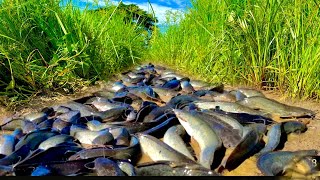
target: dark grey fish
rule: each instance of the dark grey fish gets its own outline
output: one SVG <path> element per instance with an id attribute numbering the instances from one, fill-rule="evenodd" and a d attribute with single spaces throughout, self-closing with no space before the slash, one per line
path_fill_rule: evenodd
<path id="1" fill-rule="evenodd" d="M 40 128 L 37 128 L 37 125 L 33 122 L 27 120 L 25 121 L 24 122 L 24 126 L 22 128 L 24 134 L 26 134 L 34 131 Z"/>
<path id="2" fill-rule="evenodd" d="M 93 161 L 95 159 L 79 159 L 81 160 L 65 161 L 56 161 L 46 162 L 44 161 L 40 163 L 30 164 L 25 164 L 15 167 L 15 172 L 16 176 L 23 176 L 30 175 L 34 169 L 40 165 L 44 166 L 52 171 L 52 175 L 61 176 L 71 176 L 84 173 L 89 173 L 93 171 L 89 169 L 86 166 L 86 164 Z"/>
<path id="3" fill-rule="evenodd" d="M 61 114 L 58 116 L 57 117 L 57 118 L 62 120 L 73 124 L 77 123 L 78 119 L 82 116 L 81 115 L 79 110 L 73 110 L 69 111 L 65 113 Z"/>
<path id="4" fill-rule="evenodd" d="M 8 119 L 10 120 L 6 121 L 0 126 L 2 130 L 8 130 L 13 131 L 17 128 L 21 128 L 22 129 L 26 123 L 26 120 L 22 119 Z"/>
<path id="5" fill-rule="evenodd" d="M 141 122 L 142 122 L 145 117 L 154 109 L 158 107 L 160 107 L 155 104 L 150 104 L 146 105 L 140 108 L 138 112 L 137 113 L 136 121 Z"/>
<path id="6" fill-rule="evenodd" d="M 255 149 L 259 141 L 259 136 L 257 132 L 252 128 L 249 130 L 243 138 L 242 140 L 235 148 L 228 157 L 225 162 L 222 163 L 222 164 L 226 169 L 230 170 L 234 169 L 239 165 L 246 159 L 252 155 L 252 153 Z"/>
<path id="7" fill-rule="evenodd" d="M 199 117 L 209 124 L 210 126 L 217 134 L 222 141 L 224 147 L 229 148 L 234 147 L 238 145 L 242 139 L 242 130 L 240 131 L 232 126 L 226 122 L 222 120 L 218 117 L 217 116 L 213 116 L 204 112 L 196 111 L 192 111 L 192 114 Z"/>
<path id="8" fill-rule="evenodd" d="M 124 115 L 125 111 L 129 108 L 125 106 L 118 106 L 103 112 L 104 114 L 103 119 L 102 117 L 102 122 L 106 122 L 118 120 L 116 121 L 123 121 L 124 119 Z"/>
<path id="9" fill-rule="evenodd" d="M 92 116 L 97 116 L 103 118 L 105 116 L 102 112 L 98 112 L 94 110 L 94 109 L 89 106 L 85 105 L 82 104 L 74 101 L 72 101 L 62 104 L 59 105 L 62 106 L 70 108 L 72 110 L 79 110 L 81 115 L 81 117 Z"/>
<path id="10" fill-rule="evenodd" d="M 20 166 L 26 164 L 39 164 L 45 161 L 46 162 L 63 161 L 67 160 L 70 156 L 83 149 L 82 147 L 78 146 L 63 145 L 59 145 L 57 146 L 51 147 L 45 150 L 39 149 L 38 149 L 34 151 L 23 160 L 16 164 L 15 166 Z"/>
<path id="11" fill-rule="evenodd" d="M 163 116 L 165 114 L 166 116 L 173 115 L 175 114 L 172 112 L 172 108 L 170 106 L 164 105 L 166 106 L 162 106 L 155 108 L 146 116 L 145 117 L 143 121 L 144 122 L 151 122 L 153 121 L 160 116 Z"/>
<path id="12" fill-rule="evenodd" d="M 56 111 L 55 109 L 56 115 L 58 115 L 63 114 L 68 112 L 72 110 L 71 109 L 67 107 L 63 106 L 58 106 L 56 109 L 55 107 Z"/>
<path id="13" fill-rule="evenodd" d="M 88 130 L 87 126 L 81 125 L 72 124 L 70 127 L 70 131 L 69 135 L 73 136 L 74 137 L 77 132 L 85 131 L 89 131 Z"/>
<path id="14" fill-rule="evenodd" d="M 52 129 L 54 129 L 60 132 L 61 132 L 63 128 L 70 126 L 71 126 L 71 123 L 69 122 L 64 121 L 58 118 L 59 119 L 55 119 L 52 125 Z"/>
<path id="15" fill-rule="evenodd" d="M 314 156 L 318 154 L 317 150 L 299 150 L 297 151 L 282 151 L 270 152 L 263 154 L 259 157 L 257 161 L 257 165 L 259 169 L 264 175 L 269 176 L 274 176 L 278 175 L 283 172 L 292 161 L 300 159 L 307 156 Z"/>
<path id="16" fill-rule="evenodd" d="M 161 86 L 164 88 L 166 88 L 176 90 L 180 88 L 180 81 L 176 79 L 171 79 L 173 80 L 168 81 L 163 85 Z"/>
<path id="17" fill-rule="evenodd" d="M 267 125 L 274 123 L 276 122 L 274 121 L 270 118 L 259 115 L 255 115 L 247 113 L 235 113 L 223 111 L 219 109 L 212 109 L 216 112 L 223 114 L 225 114 L 237 120 L 240 124 L 244 125 L 246 124 L 257 123 L 261 123 Z"/>
<path id="18" fill-rule="evenodd" d="M 171 99 L 167 104 L 168 107 L 173 108 L 180 108 L 184 106 L 182 105 L 188 105 L 186 104 L 191 103 L 195 101 L 199 100 L 199 98 L 193 95 L 178 95 L 180 96 L 176 96 Z"/>
<path id="19" fill-rule="evenodd" d="M 20 149 L 14 149 L 16 150 L 9 155 L 4 157 L 5 158 L 0 159 L 0 165 L 6 166 L 11 165 L 13 165 L 17 163 L 25 158 L 29 155 L 31 151 L 29 146 L 28 145 L 24 145 L 19 148 Z"/>
<path id="20" fill-rule="evenodd" d="M 179 162 L 163 161 L 156 161 L 158 162 L 147 163 L 141 164 L 136 167 L 136 170 L 137 176 L 219 176 L 219 174 L 196 163 L 183 163 Z"/>
<path id="21" fill-rule="evenodd" d="M 33 112 L 31 113 L 30 113 L 24 116 L 24 119 L 32 122 L 36 124 L 40 123 L 48 118 L 48 115 L 46 113 L 42 112 Z"/>
<path id="22" fill-rule="evenodd" d="M 58 134 L 57 132 L 53 132 L 49 130 L 51 129 L 40 129 L 42 130 L 37 130 L 27 134 L 21 138 L 17 144 L 15 145 L 15 149 L 19 149 L 20 148 L 24 145 L 26 145 L 31 149 L 29 150 L 34 150 L 38 148 L 39 144 L 49 138 Z"/>
<path id="23" fill-rule="evenodd" d="M 308 117 L 313 117 L 316 115 L 313 111 L 299 107 L 291 106 L 281 103 L 275 100 L 260 96 L 254 96 L 252 97 L 248 97 L 240 101 L 237 101 L 237 103 L 251 108 L 253 109 L 257 109 L 266 113 L 268 113 L 279 116 L 282 118 L 301 117 L 310 116 Z"/>
<path id="24" fill-rule="evenodd" d="M 97 173 L 98 176 L 124 176 L 124 174 L 119 167 L 118 164 L 111 160 L 107 158 L 101 157 L 99 157 L 94 160 L 94 168 Z"/>
<path id="25" fill-rule="evenodd" d="M 133 136 L 131 137 L 130 146 L 128 147 L 123 147 L 111 149 L 107 147 L 102 147 L 87 149 L 82 150 L 71 156 L 70 156 L 69 160 L 84 159 L 94 158 L 99 157 L 111 157 L 114 159 L 126 160 L 130 159 L 132 161 L 130 162 L 135 162 L 140 158 L 141 154 L 139 142 L 137 138 Z"/>
<path id="26" fill-rule="evenodd" d="M 50 148 L 58 145 L 65 142 L 73 142 L 75 140 L 74 137 L 68 135 L 62 134 L 60 135 L 58 135 L 51 137 L 44 141 L 40 144 L 39 143 L 38 149 L 46 150 Z"/>
<path id="27" fill-rule="evenodd" d="M 289 121 L 281 123 L 283 124 L 283 128 L 286 134 L 293 133 L 301 133 L 306 131 L 307 130 L 307 126 L 303 123 L 298 121 Z"/>
<path id="28" fill-rule="evenodd" d="M 175 125 L 179 124 L 179 122 L 177 118 L 175 117 L 171 117 L 161 123 L 145 131 L 141 132 L 143 134 L 147 134 L 153 136 L 157 138 L 162 138 L 167 130 L 169 128 Z"/>
<path id="29" fill-rule="evenodd" d="M 49 128 L 53 128 L 52 127 L 54 120 L 52 119 L 48 119 L 44 121 L 36 125 L 38 126 L 35 126 L 39 129 Z"/>
<path id="30" fill-rule="evenodd" d="M 118 160 L 117 163 L 120 169 L 128 176 L 136 176 L 136 173 L 135 168 L 130 162 L 123 160 Z"/>
<path id="31" fill-rule="evenodd" d="M 118 146 L 129 146 L 130 144 L 130 135 L 126 128 L 121 127 L 117 127 L 115 128 L 109 128 L 109 131 L 113 136 L 115 140 L 115 143 L 114 144 Z"/>
<path id="32" fill-rule="evenodd" d="M 270 152 L 276 149 L 280 142 L 281 134 L 281 123 L 277 123 L 277 124 L 272 125 L 267 135 L 268 139 L 267 143 L 263 149 L 257 154 L 258 156 L 264 153 L 269 152 Z"/>
<path id="33" fill-rule="evenodd" d="M 114 96 L 114 92 L 113 92 L 106 90 L 102 90 L 100 91 L 95 92 L 92 94 L 99 97 L 103 97 L 108 99 L 113 97 Z"/>

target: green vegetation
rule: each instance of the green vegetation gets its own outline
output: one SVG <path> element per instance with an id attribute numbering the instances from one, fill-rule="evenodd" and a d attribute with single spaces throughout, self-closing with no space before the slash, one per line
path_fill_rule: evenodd
<path id="1" fill-rule="evenodd" d="M 55 0 L 4 0 L 0 5 L 0 96 L 10 98 L 11 101 L 22 100 L 27 98 L 36 93 L 47 93 L 51 91 L 69 92 L 72 93 L 80 87 L 88 85 L 99 79 L 107 79 L 111 75 L 131 66 L 135 62 L 139 61 L 145 50 L 145 36 L 141 36 L 146 33 L 137 23 L 133 24 L 124 23 L 127 15 L 123 13 L 116 13 L 119 6 L 110 6 L 108 10 L 101 12 L 86 9 L 82 11 L 78 8 L 74 7 L 69 3 L 64 7 L 59 7 L 59 1 Z M 0 102 L 4 100 L 0 98 Z"/>
<path id="2" fill-rule="evenodd" d="M 125 19 L 124 19 L 126 23 L 134 23 L 138 24 L 141 28 L 151 33 L 155 30 L 156 26 L 155 24 L 159 21 L 158 20 L 153 14 L 148 13 L 140 8 L 135 4 L 129 4 L 127 5 L 121 2 L 120 2 L 118 6 L 118 9 L 116 13 L 121 13 L 125 15 Z M 95 10 L 95 11 L 99 11 L 101 12 L 105 11 L 109 11 L 114 7 L 112 6 L 108 6 L 104 7 L 101 7 Z"/>
<path id="3" fill-rule="evenodd" d="M 194 8 L 188 10 L 183 19 L 177 24 L 173 24 L 166 33 L 155 39 L 147 58 L 164 63 L 191 74 L 199 74 L 199 77 L 211 82 L 220 81 L 234 85 L 244 84 L 261 88 L 269 87 L 298 98 L 320 98 L 320 46 L 319 42 L 320 36 L 320 6 L 314 1 L 292 0 L 221 0 L 198 0 L 192 2 Z"/>

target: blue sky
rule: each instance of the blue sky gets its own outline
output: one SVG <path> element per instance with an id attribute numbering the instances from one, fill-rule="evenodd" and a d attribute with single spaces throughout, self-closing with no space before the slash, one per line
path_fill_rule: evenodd
<path id="1" fill-rule="evenodd" d="M 150 0 L 152 6 L 159 21 L 159 25 L 165 22 L 165 17 L 166 11 L 179 11 L 183 12 L 186 8 L 191 6 L 191 4 L 189 0 Z M 152 12 L 150 6 L 148 2 L 148 0 L 123 0 L 122 2 L 125 4 L 137 4 L 140 8 L 145 10 L 146 11 L 151 13 Z M 72 0 L 73 4 L 83 8 L 87 5 L 91 6 L 90 5 L 95 2 L 98 2 L 99 6 L 105 6 L 106 1 L 102 0 Z M 120 1 L 118 0 L 110 0 L 109 2 L 116 4 Z"/>

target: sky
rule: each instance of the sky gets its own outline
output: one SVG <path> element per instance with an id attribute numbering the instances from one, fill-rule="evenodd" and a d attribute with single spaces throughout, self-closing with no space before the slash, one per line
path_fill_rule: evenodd
<path id="1" fill-rule="evenodd" d="M 149 0 L 152 6 L 156 16 L 157 17 L 159 22 L 158 24 L 164 24 L 166 20 L 165 16 L 167 10 L 172 11 L 176 11 L 183 12 L 186 8 L 191 6 L 191 4 L 189 0 Z M 99 6 L 105 6 L 105 0 L 72 0 L 73 4 L 78 6 L 81 8 L 83 8 L 87 6 L 85 5 L 89 5 L 89 7 L 94 7 L 91 5 L 95 2 L 98 2 Z M 139 6 L 142 9 L 148 12 L 152 13 L 152 11 L 148 2 L 148 0 L 123 0 L 122 2 L 125 4 L 135 4 Z M 111 2 L 115 4 L 117 4 L 121 1 L 117 0 L 112 0 L 108 1 Z"/>

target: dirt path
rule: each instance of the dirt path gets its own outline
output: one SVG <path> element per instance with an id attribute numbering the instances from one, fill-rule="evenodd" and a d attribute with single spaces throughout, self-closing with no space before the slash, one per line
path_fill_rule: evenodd
<path id="1" fill-rule="evenodd" d="M 312 110 L 317 112 L 316 117 L 307 124 L 308 130 L 303 133 L 298 135 L 290 134 L 286 143 L 282 150 L 288 150 L 292 151 L 299 150 L 316 149 L 320 152 L 320 103 L 310 100 L 301 101 L 297 100 L 294 101 L 284 97 L 277 92 L 273 91 L 261 91 L 268 97 L 289 105 L 297 106 Z M 27 106 L 23 107 L 17 107 L 15 112 L 7 110 L 5 107 L 0 107 L 0 122 L 6 118 L 15 114 L 20 115 L 26 114 L 33 111 L 39 111 L 43 108 L 49 106 L 60 103 L 91 95 L 93 92 L 100 91 L 108 88 L 109 86 L 103 82 L 99 84 L 85 89 L 73 95 L 65 96 L 60 96 L 48 98 L 49 97 L 39 97 L 31 101 Z M 230 172 L 225 171 L 221 174 L 231 176 L 237 175 L 238 176 L 259 176 L 263 174 L 259 171 L 256 166 L 256 160 L 253 156 L 245 161 L 236 169 Z M 298 174 L 294 177 L 304 177 Z M 301 119 L 305 122 L 310 121 L 305 119 L 306 120 Z M 226 87 L 227 90 L 231 87 Z M 231 153 L 227 151 L 226 154 Z"/>

